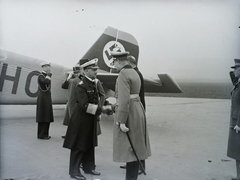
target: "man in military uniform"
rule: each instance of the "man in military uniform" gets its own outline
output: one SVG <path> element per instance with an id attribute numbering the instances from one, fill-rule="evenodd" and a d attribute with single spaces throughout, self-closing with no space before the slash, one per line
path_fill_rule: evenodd
<path id="1" fill-rule="evenodd" d="M 75 104 L 76 106 L 75 100 L 76 102 L 75 91 L 76 87 L 79 82 L 80 82 L 83 77 L 83 74 L 82 69 L 79 64 L 76 64 L 73 68 L 73 74 L 71 73 L 70 72 L 67 78 L 62 84 L 62 88 L 64 89 L 68 89 L 68 100 L 66 106 L 65 114 L 64 118 L 63 125 L 68 126 L 70 121 L 70 118 L 74 111 L 76 107 Z M 65 138 L 65 136 L 62 136 L 62 138 Z"/>
<path id="2" fill-rule="evenodd" d="M 130 142 L 126 133 L 128 133 L 130 139 L 135 150 L 139 160 L 144 160 L 148 158 L 151 154 L 149 139 L 146 122 L 145 111 L 143 106 L 140 100 L 139 94 L 140 90 L 141 82 L 140 78 L 138 74 L 129 64 L 127 58 L 128 52 L 110 52 L 113 57 L 113 64 L 119 73 L 116 83 L 115 91 L 116 103 L 112 108 L 115 113 L 114 121 L 113 144 L 113 161 L 120 162 L 126 162 L 126 180 L 136 180 L 138 176 L 139 164 L 135 155 L 133 152 Z"/>
<path id="3" fill-rule="evenodd" d="M 95 147 L 98 143 L 97 138 L 97 123 L 98 117 L 101 113 L 102 109 L 102 103 L 100 103 L 98 93 L 96 86 L 95 80 L 97 73 L 98 68 L 97 63 L 98 59 L 95 58 L 82 64 L 81 67 L 83 68 L 85 76 L 82 80 L 77 86 L 75 95 L 77 101 L 76 108 L 71 117 L 64 142 L 63 147 L 67 148 L 71 150 L 70 157 L 70 162 L 69 173 L 71 178 L 80 179 L 87 179 L 80 173 L 80 163 L 82 163 L 84 173 L 95 175 L 100 175 L 100 173 L 95 170 Z"/>
<path id="4" fill-rule="evenodd" d="M 38 124 L 38 130 L 37 135 L 38 139 L 43 139 L 47 140 L 51 138 L 51 136 L 49 136 L 49 131 L 50 123 L 54 121 L 53 114 L 52 104 L 51 93 L 51 75 L 52 77 L 51 71 L 51 67 L 50 63 L 44 62 L 40 64 L 43 69 L 43 71 L 39 74 L 38 79 L 38 93 L 37 102 L 36 117 L 36 121 Z"/>
<path id="5" fill-rule="evenodd" d="M 232 180 L 240 180 L 240 59 L 235 59 L 235 65 L 230 68 L 233 68 L 234 70 L 234 75 L 237 80 L 235 79 L 234 85 L 233 89 L 231 93 L 231 112 L 230 123 L 229 134 L 228 143 L 227 156 L 236 160 L 236 164 L 237 176 L 236 178 L 232 178 Z"/>

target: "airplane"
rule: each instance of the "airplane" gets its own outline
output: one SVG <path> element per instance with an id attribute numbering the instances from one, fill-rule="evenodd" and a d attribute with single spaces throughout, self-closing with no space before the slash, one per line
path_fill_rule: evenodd
<path id="1" fill-rule="evenodd" d="M 42 69 L 41 70 L 40 63 L 44 61 L 41 60 L 14 53 L 6 50 L 0 49 L 0 104 L 36 104 L 38 90 L 37 79 L 38 75 Z M 114 68 L 111 64 L 113 59 L 110 53 L 114 48 L 118 48 L 122 51 L 128 51 L 135 57 L 138 63 L 139 47 L 136 39 L 130 34 L 112 27 L 108 27 L 82 58 L 86 59 L 98 58 L 98 64 L 99 68 L 97 78 L 101 81 L 107 97 L 112 97 L 115 89 L 115 84 L 118 74 L 119 73 L 114 72 Z M 71 71 L 71 69 L 57 64 L 51 63 L 52 77 L 51 91 L 52 93 L 52 100 L 53 104 L 65 104 L 67 100 L 67 90 L 61 88 L 62 82 L 66 79 L 67 73 Z M 145 92 L 180 93 L 182 92 L 178 84 L 167 74 L 158 74 L 159 79 L 152 79 L 144 78 Z"/>

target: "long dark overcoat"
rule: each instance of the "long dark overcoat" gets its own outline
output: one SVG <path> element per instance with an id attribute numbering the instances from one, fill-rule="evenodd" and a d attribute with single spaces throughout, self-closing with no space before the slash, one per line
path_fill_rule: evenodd
<path id="1" fill-rule="evenodd" d="M 43 72 L 39 74 L 38 79 L 38 94 L 37 101 L 36 118 L 36 122 L 52 122 L 54 121 L 52 104 L 51 93 L 51 81 L 50 79 L 45 72 Z"/>
<path id="2" fill-rule="evenodd" d="M 82 81 L 76 86 L 76 89 L 75 94 L 77 99 L 77 103 L 76 108 L 71 117 L 64 142 L 63 147 L 70 149 L 73 149 L 78 148 L 82 151 L 85 151 L 91 147 L 97 146 L 98 143 L 97 138 L 97 119 L 101 112 L 101 108 L 98 105 L 99 101 L 98 97 L 98 93 L 96 89 L 95 83 L 84 77 Z M 93 104 L 97 106 L 97 110 L 95 114 L 92 114 L 88 112 L 89 104 Z"/>
<path id="3" fill-rule="evenodd" d="M 66 105 L 66 109 L 64 118 L 63 125 L 67 125 L 68 127 L 70 120 L 71 116 L 73 113 L 76 107 L 76 102 L 77 100 L 75 94 L 76 87 L 81 80 L 79 77 L 75 77 L 77 78 L 73 78 L 68 81 L 68 101 Z"/>
<path id="4" fill-rule="evenodd" d="M 240 84 L 238 83 L 237 83 L 234 88 L 231 94 L 231 112 L 230 121 L 229 134 L 228 143 L 227 156 L 234 159 L 239 160 L 240 160 L 240 133 L 235 133 L 237 132 L 233 129 L 237 124 L 240 128 Z"/>
<path id="5" fill-rule="evenodd" d="M 142 104 L 138 95 L 140 90 L 141 83 L 140 78 L 136 71 L 127 65 L 121 70 L 117 79 L 115 91 L 115 97 L 117 98 L 115 112 L 114 122 L 113 145 L 113 161 L 120 162 L 131 162 L 137 160 L 134 154 L 127 137 L 126 133 L 122 132 L 116 122 L 125 123 L 128 128 L 130 129 L 128 133 L 133 144 L 135 150 L 140 160 L 144 160 L 148 158 L 151 154 L 149 139 L 144 108 Z M 133 95 L 137 95 L 137 98 L 132 98 Z"/>

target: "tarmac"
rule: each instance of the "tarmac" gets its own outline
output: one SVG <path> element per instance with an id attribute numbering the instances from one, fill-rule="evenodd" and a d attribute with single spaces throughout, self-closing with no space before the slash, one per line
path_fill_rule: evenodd
<path id="1" fill-rule="evenodd" d="M 139 175 L 138 180 L 230 180 L 236 173 L 235 160 L 226 157 L 228 133 L 230 110 L 230 99 L 211 99 L 156 97 L 146 97 L 147 106 L 146 111 L 152 154 L 146 161 L 146 175 Z M 0 127 L 1 163 L 0 176 L 2 180 L 8 180 L 12 179 L 21 180 L 69 180 L 71 179 L 68 173 L 70 150 L 63 148 L 63 140 L 61 136 L 65 134 L 67 127 L 62 125 L 64 113 L 65 105 L 54 105 L 54 114 L 55 120 L 50 126 L 50 134 L 52 138 L 49 140 L 41 140 L 37 139 L 37 126 L 35 118 L 36 110 L 36 105 L 0 105 Z M 96 170 L 101 172 L 100 177 L 82 173 L 89 180 L 125 180 L 125 170 L 119 168 L 123 163 L 112 162 L 112 146 L 113 116 L 108 116 L 102 115 L 101 124 L 102 134 L 98 137 L 99 145 L 96 149 Z"/>

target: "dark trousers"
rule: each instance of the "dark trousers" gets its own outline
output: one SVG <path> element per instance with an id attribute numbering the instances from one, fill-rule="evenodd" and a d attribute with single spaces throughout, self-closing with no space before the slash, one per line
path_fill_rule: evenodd
<path id="1" fill-rule="evenodd" d="M 240 179 L 240 160 L 236 160 L 236 164 L 237 172 L 237 178 Z"/>
<path id="2" fill-rule="evenodd" d="M 145 172 L 146 172 L 146 169 L 145 160 L 140 160 L 140 161 Z M 139 166 L 139 170 L 142 171 L 142 169 L 140 165 Z"/>
<path id="3" fill-rule="evenodd" d="M 95 169 L 95 148 L 93 147 L 86 151 L 82 151 L 77 148 L 76 149 L 72 149 L 70 155 L 70 159 L 69 174 L 72 175 L 79 175 L 81 174 L 80 169 L 80 165 L 82 162 L 83 167 L 83 170 L 87 172 Z"/>
<path id="4" fill-rule="evenodd" d="M 139 166 L 138 161 L 134 161 L 132 162 L 127 162 L 126 167 L 126 180 L 137 180 L 138 176 L 138 174 Z"/>
<path id="5" fill-rule="evenodd" d="M 50 122 L 38 122 L 38 128 L 37 137 L 41 139 L 45 137 L 48 137 L 49 136 L 49 132 Z"/>

